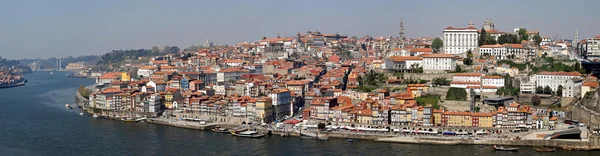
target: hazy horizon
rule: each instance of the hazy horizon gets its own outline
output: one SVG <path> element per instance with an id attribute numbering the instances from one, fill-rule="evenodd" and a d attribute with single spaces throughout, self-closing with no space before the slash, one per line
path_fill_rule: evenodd
<path id="1" fill-rule="evenodd" d="M 494 1 L 459 0 L 455 1 L 390 1 L 383 0 L 363 1 L 350 0 L 342 1 L 317 1 L 309 0 L 289 2 L 273 1 L 175 1 L 141 0 L 121 1 L 117 0 L 95 1 L 63 0 L 52 1 L 30 0 L 0 2 L 0 57 L 12 59 L 57 57 L 89 55 L 100 55 L 115 49 L 129 49 L 150 48 L 156 45 L 164 45 L 177 46 L 182 49 L 194 45 L 201 45 L 208 39 L 218 43 L 234 44 L 245 41 L 255 41 L 264 36 L 275 37 L 278 33 L 282 36 L 294 36 L 297 32 L 316 31 L 345 34 L 352 36 L 398 36 L 399 22 L 403 18 L 406 36 L 410 38 L 426 36 L 430 37 L 441 36 L 442 29 L 448 26 L 466 27 L 470 20 L 479 28 L 487 18 L 492 19 L 499 31 L 511 31 L 515 28 L 523 27 L 529 30 L 539 30 L 541 36 L 552 36 L 556 34 L 559 38 L 574 39 L 575 29 L 579 29 L 579 39 L 600 35 L 600 31 L 593 26 L 600 24 L 600 20 L 594 20 L 593 7 L 599 5 L 600 1 L 577 1 L 581 3 L 555 0 L 541 1 L 520 1 L 516 0 Z"/>

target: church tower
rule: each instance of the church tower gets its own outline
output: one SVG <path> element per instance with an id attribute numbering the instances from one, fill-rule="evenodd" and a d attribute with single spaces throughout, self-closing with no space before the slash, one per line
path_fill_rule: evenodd
<path id="1" fill-rule="evenodd" d="M 400 21 L 399 36 L 399 48 L 404 49 L 404 47 L 405 43 L 404 43 L 406 39 L 405 37 L 403 24 L 403 20 Z"/>

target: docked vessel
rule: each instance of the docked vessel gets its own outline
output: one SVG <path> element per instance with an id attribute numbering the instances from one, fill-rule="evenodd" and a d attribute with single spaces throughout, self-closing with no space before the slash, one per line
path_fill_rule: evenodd
<path id="1" fill-rule="evenodd" d="M 226 128 L 222 128 L 217 126 L 217 127 L 212 128 L 211 131 L 219 133 L 229 133 L 229 130 Z"/>
<path id="2" fill-rule="evenodd" d="M 245 131 L 241 132 L 232 132 L 232 135 L 240 137 L 255 138 L 259 138 L 264 137 L 264 134 L 261 134 L 255 131 Z"/>
<path id="3" fill-rule="evenodd" d="M 517 148 L 511 147 L 495 146 L 495 144 L 492 148 L 497 151 L 516 151 L 519 149 Z"/>
<path id="4" fill-rule="evenodd" d="M 79 115 L 82 116 L 85 114 L 82 112 L 80 112 Z"/>
<path id="5" fill-rule="evenodd" d="M 100 117 L 99 116 L 95 114 L 91 117 L 96 118 Z"/>
<path id="6" fill-rule="evenodd" d="M 123 118 L 122 121 L 127 122 L 135 122 L 139 121 L 133 118 L 129 117 L 127 118 Z"/>

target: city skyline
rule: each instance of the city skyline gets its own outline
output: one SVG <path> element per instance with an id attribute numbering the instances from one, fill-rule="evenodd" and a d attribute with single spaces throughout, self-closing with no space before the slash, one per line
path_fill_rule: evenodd
<path id="1" fill-rule="evenodd" d="M 142 1 L 113 1 L 91 2 L 69 1 L 51 2 L 31 1 L 4 2 L 0 7 L 4 27 L 0 29 L 0 56 L 11 59 L 56 57 L 88 55 L 100 55 L 115 49 L 129 49 L 150 48 L 155 45 L 164 45 L 177 46 L 182 49 L 192 45 L 201 45 L 208 39 L 221 44 L 234 44 L 245 41 L 255 41 L 264 36 L 275 37 L 278 33 L 282 36 L 294 36 L 297 32 L 316 31 L 345 34 L 352 36 L 398 36 L 400 20 L 404 21 L 405 35 L 409 38 L 426 36 L 431 37 L 441 36 L 443 28 L 448 26 L 459 27 L 466 27 L 470 20 L 480 29 L 485 19 L 491 18 L 499 31 L 511 31 L 515 28 L 522 27 L 532 30 L 539 30 L 542 37 L 556 35 L 560 38 L 572 39 L 577 28 L 581 39 L 595 36 L 600 33 L 593 25 L 599 25 L 600 21 L 587 20 L 594 16 L 585 12 L 600 2 L 592 1 L 582 1 L 587 5 L 577 6 L 574 2 L 550 1 L 544 3 L 513 1 L 492 2 L 468 1 L 405 2 L 387 1 L 373 1 L 366 4 L 361 1 L 333 1 L 323 2 L 313 1 L 285 2 L 262 1 L 256 2 L 232 1 L 180 2 Z"/>

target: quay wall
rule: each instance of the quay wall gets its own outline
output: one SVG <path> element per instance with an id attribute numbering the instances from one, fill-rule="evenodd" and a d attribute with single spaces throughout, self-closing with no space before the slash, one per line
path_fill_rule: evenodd
<path id="1" fill-rule="evenodd" d="M 600 137 L 596 136 L 591 136 L 589 141 L 573 140 L 503 140 L 499 139 L 495 140 L 482 140 L 464 139 L 442 138 L 419 138 L 415 137 L 411 138 L 404 137 L 388 138 L 377 139 L 374 141 L 383 142 L 401 143 L 416 144 L 449 144 L 456 145 L 460 144 L 467 145 L 495 145 L 518 146 L 540 146 L 555 147 L 570 150 L 600 150 Z"/>
<path id="2" fill-rule="evenodd" d="M 600 114 L 597 113 L 581 105 L 577 104 L 575 105 L 573 105 L 571 111 L 571 119 L 580 121 L 581 122 L 585 123 L 594 127 L 598 127 L 599 124 L 600 126 Z"/>

